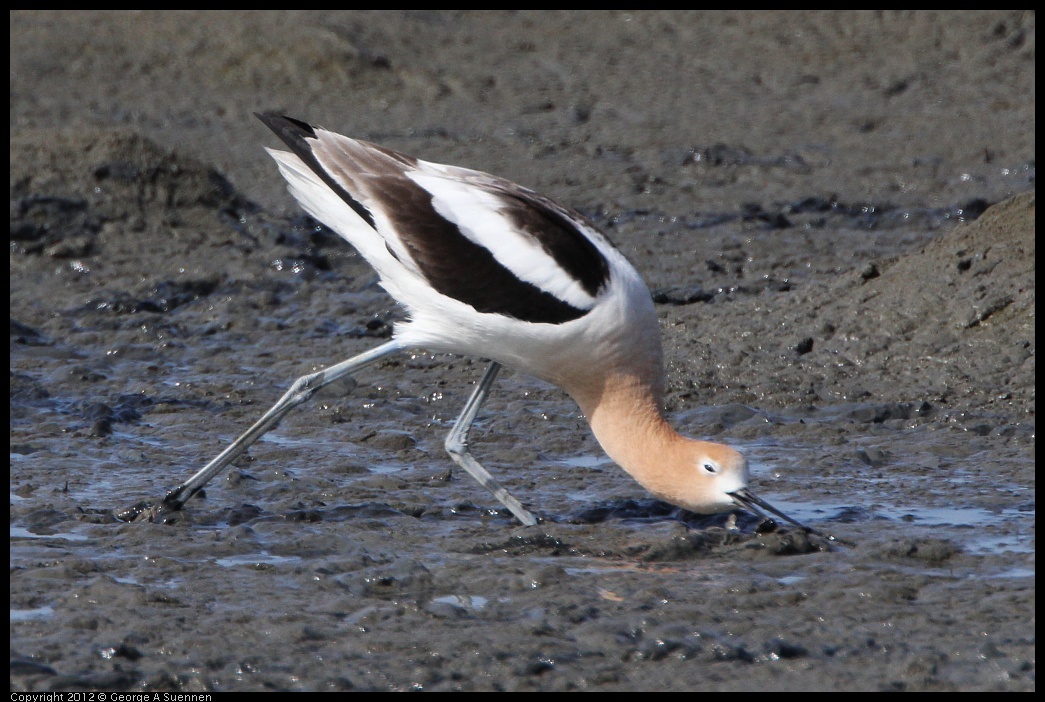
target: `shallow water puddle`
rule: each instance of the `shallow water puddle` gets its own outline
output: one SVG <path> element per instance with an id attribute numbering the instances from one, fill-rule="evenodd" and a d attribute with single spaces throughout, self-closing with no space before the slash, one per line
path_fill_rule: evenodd
<path id="1" fill-rule="evenodd" d="M 39 621 L 50 619 L 54 616 L 55 610 L 49 606 L 44 606 L 32 609 L 10 609 L 10 620 L 12 623 L 16 622 Z"/>
<path id="2" fill-rule="evenodd" d="M 489 601 L 487 597 L 471 595 L 448 595 L 444 596 L 436 597 L 430 600 L 435 603 L 446 604 L 478 612 L 485 608 Z"/>
<path id="3" fill-rule="evenodd" d="M 269 565 L 283 565 L 301 562 L 301 558 L 294 556 L 289 557 L 273 555 L 264 550 L 255 554 L 247 554 L 217 559 L 214 561 L 218 566 L 227 567 Z"/>
<path id="4" fill-rule="evenodd" d="M 87 541 L 89 537 L 79 534 L 64 532 L 58 532 L 45 534 L 41 533 L 35 533 L 23 527 L 10 526 L 9 537 L 12 539 L 20 538 L 31 539 L 54 539 L 78 542 Z"/>

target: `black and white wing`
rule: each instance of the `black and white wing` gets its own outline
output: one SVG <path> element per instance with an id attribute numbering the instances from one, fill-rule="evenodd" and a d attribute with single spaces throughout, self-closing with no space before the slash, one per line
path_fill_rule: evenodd
<path id="1" fill-rule="evenodd" d="M 345 237 L 375 267 L 393 294 L 413 287 L 396 284 L 395 277 L 409 274 L 421 277 L 432 291 L 461 302 L 481 313 L 504 315 L 524 322 L 558 324 L 582 317 L 593 309 L 601 292 L 609 285 L 613 262 L 623 259 L 606 237 L 581 215 L 508 180 L 476 171 L 422 161 L 376 145 L 346 137 L 282 116 L 269 113 L 257 115 L 291 148 L 293 154 L 272 151 L 295 196 L 313 216 Z"/>

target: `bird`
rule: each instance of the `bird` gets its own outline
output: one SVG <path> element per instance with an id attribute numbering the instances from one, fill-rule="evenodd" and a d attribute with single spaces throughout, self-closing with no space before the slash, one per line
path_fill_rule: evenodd
<path id="1" fill-rule="evenodd" d="M 169 493 L 159 505 L 142 503 L 117 515 L 124 519 L 157 519 L 177 509 L 293 408 L 307 401 L 318 389 L 400 351 L 416 349 L 488 359 L 490 363 L 444 443 L 450 458 L 485 487 L 525 526 L 537 525 L 538 518 L 495 480 L 469 450 L 468 433 L 502 366 L 540 378 L 562 389 L 576 402 L 605 453 L 654 497 L 693 512 L 711 514 L 743 508 L 769 520 L 763 509 L 810 533 L 819 533 L 788 516 L 752 492 L 748 460 L 732 446 L 682 436 L 668 422 L 663 407 L 665 384 L 660 329 L 651 294 L 638 271 L 594 223 L 573 209 L 508 180 L 471 169 L 429 162 L 270 111 L 256 115 L 290 150 L 268 149 L 294 198 L 308 214 L 344 238 L 377 272 L 381 286 L 406 310 L 406 320 L 396 324 L 392 338 L 376 348 L 299 379 L 263 417 L 205 467 Z"/>

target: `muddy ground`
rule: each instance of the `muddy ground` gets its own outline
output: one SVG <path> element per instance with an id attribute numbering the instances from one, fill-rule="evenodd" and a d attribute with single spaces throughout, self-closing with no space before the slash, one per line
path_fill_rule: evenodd
<path id="1" fill-rule="evenodd" d="M 15 12 L 11 16 L 11 687 L 15 690 L 1033 690 L 1035 686 L 1034 234 L 1035 20 L 1033 13 L 210 13 Z M 474 431 L 474 452 L 544 523 L 522 529 L 466 476 L 451 474 L 441 441 L 483 368 L 480 361 L 419 353 L 386 361 L 297 410 L 170 524 L 117 523 L 111 510 L 156 497 L 203 465 L 274 402 L 295 377 L 382 343 L 400 313 L 353 250 L 300 214 L 261 147 L 276 142 L 251 113 L 273 109 L 427 159 L 497 172 L 587 213 L 644 273 L 658 303 L 668 362 L 668 413 L 688 433 L 731 443 L 750 455 L 757 492 L 849 546 L 770 527 L 745 514 L 701 519 L 658 504 L 601 454 L 576 406 L 554 387 L 511 372 L 500 380 Z"/>

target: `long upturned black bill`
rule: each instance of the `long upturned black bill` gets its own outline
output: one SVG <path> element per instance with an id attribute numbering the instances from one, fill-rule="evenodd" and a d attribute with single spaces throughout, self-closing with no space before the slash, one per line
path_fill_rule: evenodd
<path id="1" fill-rule="evenodd" d="M 762 510 L 770 513 L 792 524 L 806 532 L 827 538 L 831 538 L 814 529 L 795 520 L 760 498 L 745 487 L 735 491 L 729 494 L 738 505 L 766 519 L 770 519 Z"/>

